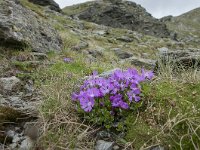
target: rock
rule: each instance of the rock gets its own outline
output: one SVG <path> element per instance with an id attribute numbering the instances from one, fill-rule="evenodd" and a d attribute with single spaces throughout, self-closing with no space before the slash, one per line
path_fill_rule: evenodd
<path id="1" fill-rule="evenodd" d="M 119 68 L 115 68 L 115 69 L 104 72 L 99 75 L 99 77 L 108 77 L 112 74 L 117 70 L 122 70 Z"/>
<path id="2" fill-rule="evenodd" d="M 40 53 L 34 52 L 30 54 L 34 57 L 34 60 L 43 60 L 48 58 L 48 56 L 44 53 Z"/>
<path id="3" fill-rule="evenodd" d="M 28 0 L 28 1 L 41 6 L 49 6 L 50 9 L 58 12 L 61 12 L 61 10 L 58 4 L 53 0 Z"/>
<path id="4" fill-rule="evenodd" d="M 25 128 L 24 133 L 24 135 L 28 136 L 31 140 L 36 141 L 38 139 L 39 135 L 39 127 L 36 126 L 32 124 L 28 123 L 26 123 L 24 127 Z"/>
<path id="5" fill-rule="evenodd" d="M 103 53 L 102 50 L 98 49 L 93 49 L 95 50 L 87 50 L 87 53 L 93 57 L 95 58 L 99 58 L 103 57 Z"/>
<path id="6" fill-rule="evenodd" d="M 167 22 L 172 21 L 173 17 L 174 16 L 170 15 L 168 16 L 162 17 L 160 20 L 160 21 L 165 22 Z"/>
<path id="7" fill-rule="evenodd" d="M 185 69 L 196 68 L 200 69 L 200 50 L 198 49 L 189 49 L 187 50 L 176 50 L 166 51 L 162 52 L 162 50 L 158 55 L 158 56 L 160 60 L 157 61 L 158 66 L 161 63 L 165 65 L 167 64 L 172 66 L 170 67 L 174 67 L 174 69 L 179 66 L 180 66 L 179 68 Z"/>
<path id="8" fill-rule="evenodd" d="M 133 42 L 133 39 L 128 37 L 129 36 L 123 36 L 116 39 L 124 42 Z"/>
<path id="9" fill-rule="evenodd" d="M 168 37 L 170 36 L 170 32 L 167 28 L 166 24 L 161 21 L 158 19 L 156 19 L 149 14 L 141 5 L 138 5 L 134 2 L 129 1 L 109 0 L 98 0 L 100 1 L 96 1 L 88 3 L 72 6 L 71 10 L 75 9 L 84 8 L 86 8 L 81 10 L 83 11 L 77 11 L 79 12 L 72 15 L 77 16 L 81 19 L 99 24 L 116 28 L 123 28 L 134 31 L 138 31 L 138 32 L 142 33 L 159 37 Z M 67 10 L 69 7 L 65 9 Z"/>
<path id="10" fill-rule="evenodd" d="M 117 145 L 116 144 L 113 148 L 113 150 L 119 150 L 121 148 Z"/>
<path id="11" fill-rule="evenodd" d="M 96 146 L 95 145 L 95 150 L 112 150 L 114 142 L 107 142 L 102 140 L 98 140 Z"/>
<path id="12" fill-rule="evenodd" d="M 4 96 L 0 94 L 0 104 L 6 103 L 6 101 L 4 97 L 2 97 Z"/>
<path id="13" fill-rule="evenodd" d="M 21 146 L 20 144 L 19 150 L 31 150 L 29 149 L 33 148 L 34 144 L 32 140 L 28 137 L 24 137 L 26 138 L 21 142 Z"/>
<path id="14" fill-rule="evenodd" d="M 21 87 L 21 83 L 20 79 L 16 78 L 18 77 L 13 76 L 12 77 L 4 78 L 0 78 L 0 93 L 4 93 L 4 94 L 16 91 Z"/>
<path id="15" fill-rule="evenodd" d="M 108 31 L 102 30 L 96 30 L 92 32 L 94 33 L 94 34 L 102 36 L 104 35 L 108 35 L 110 33 Z"/>
<path id="16" fill-rule="evenodd" d="M 169 49 L 165 47 L 160 47 L 162 48 L 158 48 L 158 51 L 161 53 L 165 53 L 169 51 Z"/>
<path id="17" fill-rule="evenodd" d="M 12 0 L 5 0 L 0 2 L 0 46 L 7 47 L 7 48 L 26 49 L 24 48 L 29 47 L 33 50 L 32 51 L 45 53 L 49 51 L 57 51 L 57 52 L 61 50 L 62 42 L 60 37 L 56 31 L 56 30 L 52 28 L 50 24 L 48 23 L 34 12 L 26 8 Z"/>
<path id="18" fill-rule="evenodd" d="M 97 133 L 97 137 L 100 139 L 106 139 L 111 138 L 111 134 L 109 132 L 105 131 L 100 131 Z"/>
<path id="19" fill-rule="evenodd" d="M 129 62 L 133 65 L 143 68 L 151 70 L 155 68 L 156 64 L 156 61 L 155 60 L 147 59 L 140 58 L 138 57 L 133 57 L 135 56 L 131 57 L 127 59 L 122 60 L 121 63 L 125 63 Z"/>
<path id="20" fill-rule="evenodd" d="M 121 59 L 124 59 L 129 58 L 133 56 L 134 55 L 127 52 L 123 51 L 119 48 L 114 48 L 113 50 L 116 55 Z"/>
<path id="21" fill-rule="evenodd" d="M 165 150 L 165 148 L 161 146 L 156 146 L 152 148 L 149 149 L 152 150 Z"/>
<path id="22" fill-rule="evenodd" d="M 78 51 L 86 48 L 90 45 L 86 42 L 81 41 L 80 43 L 73 47 L 72 46 L 72 50 Z"/>

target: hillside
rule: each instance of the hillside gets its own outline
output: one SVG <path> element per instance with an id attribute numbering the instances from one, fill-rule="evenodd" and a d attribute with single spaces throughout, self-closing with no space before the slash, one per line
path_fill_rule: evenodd
<path id="1" fill-rule="evenodd" d="M 174 17 L 169 21 L 166 22 L 169 29 L 174 31 L 178 33 L 179 34 L 179 38 L 183 40 L 188 43 L 193 42 L 199 43 L 200 33 L 200 25 L 199 27 L 200 19 L 199 15 L 200 13 L 200 8 L 198 8 L 193 10 L 192 10 L 186 13 L 176 17 Z"/>
<path id="2" fill-rule="evenodd" d="M 199 127 L 200 121 L 200 80 L 199 76 L 200 60 L 200 46 L 193 41 L 189 42 L 182 40 L 174 40 L 166 36 L 161 36 L 166 29 L 163 23 L 155 19 L 140 6 L 134 3 L 107 0 L 95 2 L 89 2 L 68 7 L 63 10 L 52 0 L 41 1 L 37 0 L 5 0 L 0 2 L 0 149 L 11 150 L 19 149 L 24 150 L 34 149 L 39 150 L 59 150 L 63 149 L 92 150 L 107 150 L 111 149 L 118 150 L 124 149 L 133 150 L 143 149 L 152 150 L 185 149 L 195 149 L 200 146 L 200 131 Z M 99 16 L 115 20 L 122 21 L 127 13 L 131 14 L 141 26 L 130 30 L 128 24 L 118 24 L 114 27 L 108 26 L 77 18 L 77 16 L 86 13 L 93 8 L 97 9 L 93 12 Z M 126 6 L 127 10 L 121 9 L 117 12 L 109 8 Z M 102 6 L 108 9 L 107 16 Z M 192 30 L 197 30 L 197 26 L 191 26 Z M 175 29 L 170 28 L 173 33 Z M 146 26 L 142 25 L 146 21 Z"/>

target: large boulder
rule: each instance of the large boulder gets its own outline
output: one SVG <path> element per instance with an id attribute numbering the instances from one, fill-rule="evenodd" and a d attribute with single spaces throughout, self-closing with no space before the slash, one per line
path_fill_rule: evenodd
<path id="1" fill-rule="evenodd" d="M 35 13 L 32 11 L 22 6 L 15 0 L 3 0 L 5 1 L 0 1 L 0 46 L 6 47 L 9 48 L 15 48 L 22 49 L 25 47 L 30 47 L 33 51 L 38 52 L 42 52 L 44 53 L 50 51 L 59 51 L 61 50 L 62 42 L 58 34 L 55 29 L 54 29 L 45 21 Z"/>
<path id="2" fill-rule="evenodd" d="M 45 6 L 49 6 L 50 9 L 58 12 L 61 12 L 61 10 L 58 4 L 53 0 L 30 0 L 28 1 L 38 5 Z"/>

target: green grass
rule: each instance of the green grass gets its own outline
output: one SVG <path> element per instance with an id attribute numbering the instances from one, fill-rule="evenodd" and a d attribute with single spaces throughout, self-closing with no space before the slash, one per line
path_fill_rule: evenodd
<path id="1" fill-rule="evenodd" d="M 85 10 L 89 7 L 90 3 L 94 3 L 92 2 L 86 2 L 86 3 L 75 5 L 67 7 L 64 8 L 63 11 L 65 14 L 70 16 L 71 15 L 77 14 Z"/>
<path id="2" fill-rule="evenodd" d="M 36 5 L 30 2 L 27 1 L 29 0 L 20 0 L 20 2 L 22 5 L 23 6 L 33 11 L 39 15 L 41 17 L 46 18 L 46 17 L 43 11 L 43 7 L 38 5 Z"/>
<path id="3" fill-rule="evenodd" d="M 182 83 L 176 80 L 172 81 L 162 79 L 154 82 L 150 86 L 146 84 L 143 90 L 144 97 L 143 99 L 145 106 L 145 110 L 140 111 L 137 118 L 137 114 L 130 115 L 127 119 L 128 131 L 127 130 L 126 141 L 133 142 L 132 145 L 135 149 L 143 148 L 142 149 L 146 148 L 150 146 L 158 145 L 162 145 L 167 148 L 172 149 L 195 149 L 195 146 L 199 147 L 200 140 L 199 135 L 200 131 L 199 127 L 200 119 L 200 110 L 199 112 L 200 104 L 199 98 L 200 94 L 200 82 L 192 83 Z"/>

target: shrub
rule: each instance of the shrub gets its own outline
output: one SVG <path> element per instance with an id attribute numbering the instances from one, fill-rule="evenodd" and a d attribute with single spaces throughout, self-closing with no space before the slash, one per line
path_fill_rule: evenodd
<path id="1" fill-rule="evenodd" d="M 137 103 L 139 103 L 141 99 L 141 82 L 152 79 L 153 77 L 153 71 L 146 71 L 142 69 L 140 74 L 136 69 L 128 69 L 127 71 L 117 70 L 114 73 L 107 77 L 99 77 L 97 72 L 93 72 L 93 75 L 86 80 L 85 80 L 78 93 L 73 93 L 72 98 L 77 104 L 78 111 L 82 113 L 86 119 L 90 122 L 96 123 L 99 125 L 103 125 L 108 128 L 111 128 L 115 124 L 121 122 L 124 117 L 126 117 L 126 113 L 129 111 L 135 110 L 136 107 L 138 107 Z M 118 128 L 122 127 L 119 123 Z"/>

